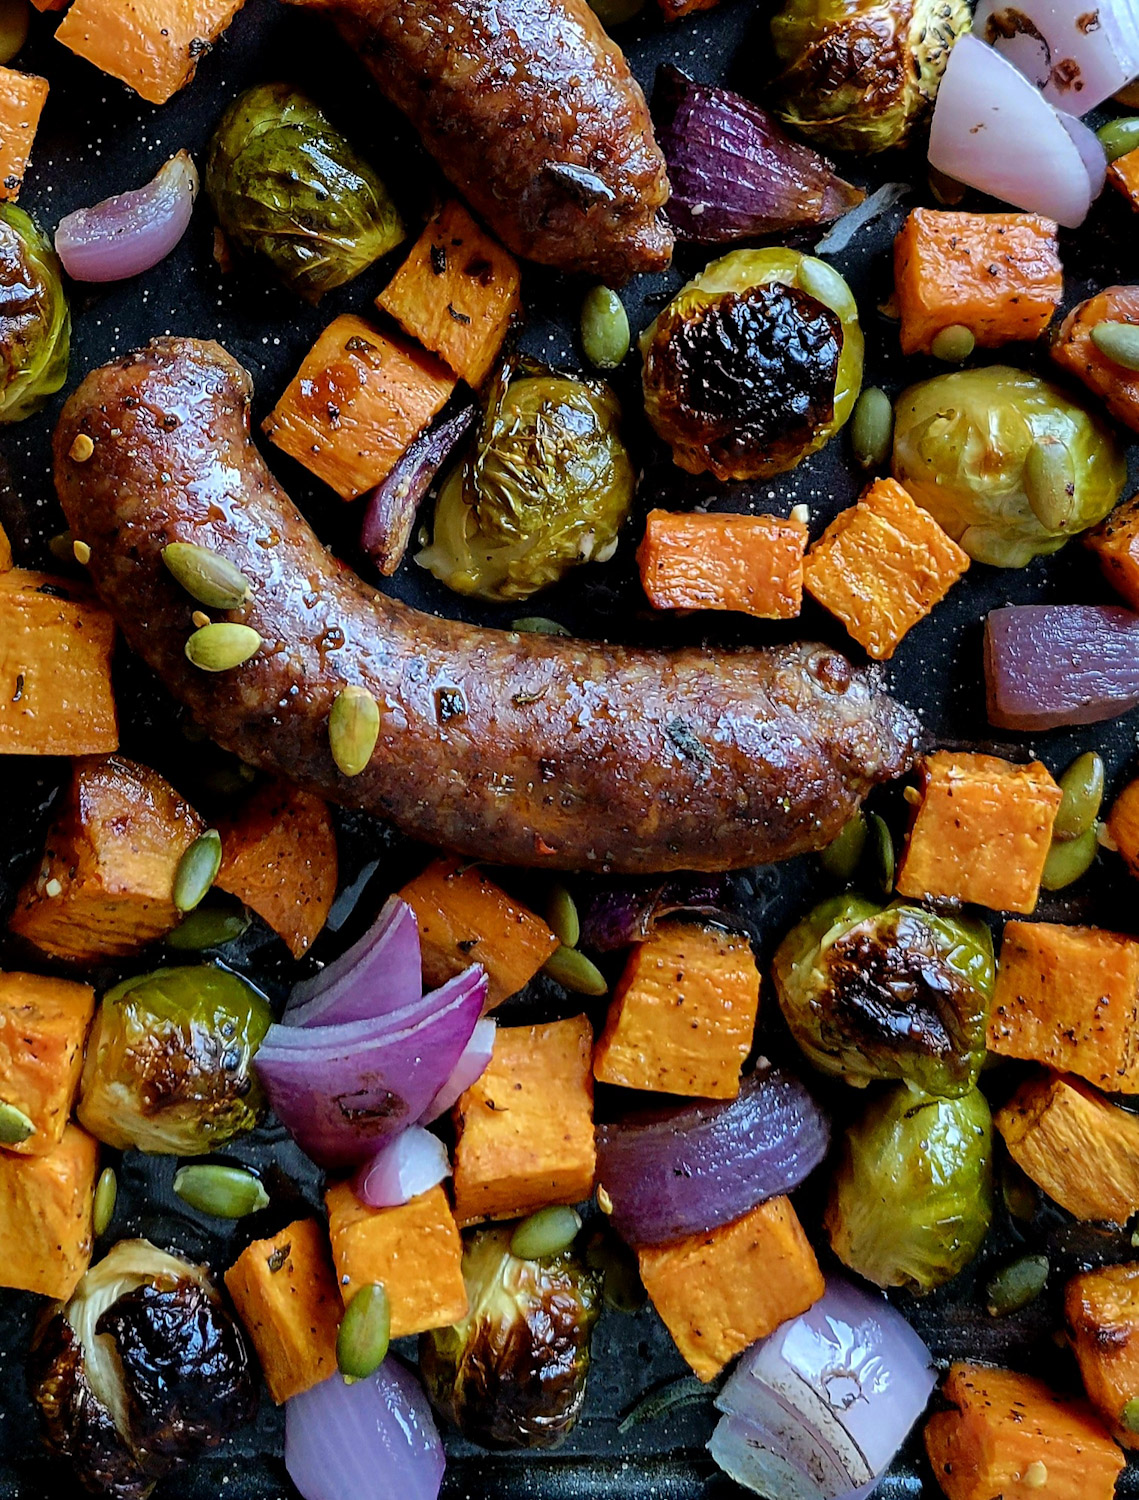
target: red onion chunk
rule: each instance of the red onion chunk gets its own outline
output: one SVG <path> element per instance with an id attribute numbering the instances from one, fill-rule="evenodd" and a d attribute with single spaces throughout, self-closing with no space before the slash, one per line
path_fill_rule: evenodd
<path id="1" fill-rule="evenodd" d="M 1088 175 L 1092 200 L 1098 197 L 1105 185 L 1108 162 L 1105 150 L 1096 133 L 1076 116 L 1061 110 L 1056 110 L 1057 116 L 1079 152 Z"/>
<path id="2" fill-rule="evenodd" d="M 1139 705 L 1139 615 L 1119 606 L 1034 605 L 1005 607 L 989 613 L 986 624 L 985 665 L 990 723 L 1001 728 L 1033 732 L 1112 719 Z"/>
<path id="3" fill-rule="evenodd" d="M 731 242 L 799 227 L 832 222 L 864 198 L 863 192 L 837 176 L 825 158 L 787 136 L 767 112 L 734 92 L 696 82 L 670 64 L 658 69 L 652 104 L 658 142 L 666 158 L 672 190 L 666 213 L 680 239 L 707 244 Z"/>
<path id="4" fill-rule="evenodd" d="M 727 880 L 721 877 L 702 877 L 681 875 L 656 883 L 635 880 L 606 882 L 586 894 L 579 904 L 581 923 L 581 946 L 599 952 L 615 951 L 647 940 L 658 922 L 680 912 L 725 918 L 724 905 L 728 895 Z"/>
<path id="5" fill-rule="evenodd" d="M 391 1355 L 373 1376 L 348 1385 L 339 1374 L 288 1400 L 285 1411 L 285 1467 L 303 1500 L 437 1500 L 444 1473 L 445 1457 L 428 1401 L 416 1377 Z"/>
<path id="6" fill-rule="evenodd" d="M 163 261 L 181 241 L 189 225 L 199 184 L 198 175 L 190 155 L 183 149 L 168 161 L 147 186 L 120 194 L 64 217 L 55 234 L 55 249 L 68 275 L 77 281 L 97 283 L 114 282 L 138 275 Z"/>
<path id="7" fill-rule="evenodd" d="M 742 1081 L 738 1098 L 726 1103 L 706 1103 L 634 1117 L 622 1123 L 597 1127 L 597 1180 L 613 1201 L 612 1226 L 634 1246 L 665 1243 L 731 1223 L 767 1199 L 796 1189 L 825 1157 L 829 1146 L 829 1123 L 802 1083 L 783 1070 L 762 1064 Z"/>
<path id="8" fill-rule="evenodd" d="M 477 404 L 472 400 L 451 415 L 445 415 L 416 439 L 404 453 L 390 473 L 367 499 L 360 539 L 361 548 L 372 558 L 382 576 L 393 576 L 405 555 L 419 507 L 443 465 L 473 427 L 478 413 Z"/>
<path id="9" fill-rule="evenodd" d="M 380 1208 L 401 1206 L 445 1180 L 451 1173 L 450 1161 L 442 1141 L 417 1124 L 405 1130 L 359 1171 L 354 1184 L 356 1195 L 369 1206 Z"/>
<path id="10" fill-rule="evenodd" d="M 313 977 L 294 985 L 282 1020 L 285 1025 L 299 1027 L 322 1026 L 365 1020 L 400 1010 L 415 1003 L 422 996 L 422 975 L 419 932 L 415 914 L 407 903 L 394 896 L 386 902 L 373 926 L 352 947 Z"/>
<path id="11" fill-rule="evenodd" d="M 422 1118 L 424 1124 L 430 1123 L 449 1111 L 469 1088 L 482 1077 L 492 1058 L 497 1031 L 495 1021 L 484 1017 L 476 1025 L 469 1042 L 450 1077 L 426 1110 Z"/>
<path id="12" fill-rule="evenodd" d="M 1077 115 L 1086 114 L 1139 74 L 1139 18 L 1132 0 L 1106 0 L 1091 9 L 1083 0 L 980 0 L 974 16 L 974 32 L 1020 70 L 1053 105 Z"/>

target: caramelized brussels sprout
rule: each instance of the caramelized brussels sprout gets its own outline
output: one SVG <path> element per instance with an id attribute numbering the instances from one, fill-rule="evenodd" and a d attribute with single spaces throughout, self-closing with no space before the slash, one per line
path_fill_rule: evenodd
<path id="1" fill-rule="evenodd" d="M 960 917 L 943 917 L 902 901 L 884 906 L 855 896 L 839 896 L 821 904 L 787 935 L 774 957 L 774 976 L 780 1005 L 795 1040 L 815 1067 L 858 1085 L 881 1079 L 902 1079 L 934 1095 L 957 1098 L 975 1086 L 986 1054 L 986 1026 L 995 980 L 991 933 L 984 923 Z"/>
<path id="2" fill-rule="evenodd" d="M 233 1428 L 251 1418 L 256 1407 L 256 1387 L 243 1334 L 202 1269 L 160 1250 L 145 1240 L 120 1241 L 82 1280 L 69 1301 L 42 1323 L 29 1356 L 29 1383 L 43 1420 L 48 1448 L 71 1463 L 79 1480 L 90 1492 L 123 1500 L 144 1500 L 158 1479 L 212 1447 Z"/>
<path id="3" fill-rule="evenodd" d="M 235 99 L 222 118 L 211 141 L 204 184 L 228 244 L 240 252 L 260 256 L 284 285 L 311 302 L 353 279 L 404 240 L 405 228 L 382 182 L 311 100 L 283 83 L 253 87 Z"/>
<path id="4" fill-rule="evenodd" d="M 976 1088 L 956 1100 L 936 1099 L 899 1084 L 870 1105 L 861 1120 L 848 1131 L 824 1221 L 835 1253 L 849 1268 L 880 1287 L 905 1287 L 917 1293 L 928 1292 L 953 1278 L 975 1257 L 987 1232 L 993 1211 L 992 1128 L 988 1103 Z"/>
<path id="5" fill-rule="evenodd" d="M 0 423 L 17 422 L 33 414 L 65 383 L 70 353 L 71 317 L 62 282 L 61 268 L 52 246 L 27 213 L 9 202 L 0 204 Z"/>
<path id="6" fill-rule="evenodd" d="M 1036 557 L 1056 552 L 1070 537 L 1102 521 L 1118 500 L 1127 475 L 1123 453 L 1106 425 L 1054 385 L 1019 369 L 999 365 L 951 372 L 910 387 L 897 401 L 892 471 L 918 504 L 926 508 L 975 560 L 1001 567 L 1023 567 Z"/>
<path id="7" fill-rule="evenodd" d="M 252 1068 L 252 1059 L 272 1020 L 267 1002 L 240 977 L 224 969 L 204 966 L 164 969 L 121 983 L 104 995 L 89 1039 L 78 1108 L 79 1120 L 97 1138 L 118 1149 L 135 1148 L 157 1154 L 201 1155 L 255 1124 L 264 1099 Z"/>
<path id="8" fill-rule="evenodd" d="M 777 113 L 820 149 L 873 153 L 903 144 L 933 102 L 953 44 L 971 26 L 971 9 L 966 0 L 787 0 L 770 21 L 776 56 L 782 70 L 774 84 Z"/>
<path id="9" fill-rule="evenodd" d="M 607 560 L 616 548 L 619 529 L 629 513 L 635 485 L 634 469 L 619 434 L 620 406 L 610 387 L 600 382 L 578 380 L 528 363 L 506 367 L 495 382 L 473 454 L 445 480 L 436 504 L 432 543 L 416 560 L 454 591 L 493 600 L 521 600 L 556 581 L 577 563 Z"/>
<path id="10" fill-rule="evenodd" d="M 433 1405 L 470 1440 L 491 1449 L 548 1448 L 558 1444 L 576 1424 L 584 1400 L 592 1331 L 600 1312 L 601 1275 L 586 1268 L 572 1249 L 542 1261 L 522 1260 L 510 1253 L 510 1226 L 476 1231 L 465 1245 L 462 1268 L 471 1307 L 465 1319 L 456 1326 L 423 1334 L 420 1344 L 420 1369 Z"/>
<path id="11" fill-rule="evenodd" d="M 825 444 L 847 421 L 862 384 L 863 342 L 855 301 L 844 279 L 826 262 L 790 249 L 738 250 L 716 261 L 684 288 L 641 337 L 646 414 L 659 436 L 671 446 L 674 462 L 690 473 L 710 472 L 719 480 L 751 480 L 787 471 Z"/>

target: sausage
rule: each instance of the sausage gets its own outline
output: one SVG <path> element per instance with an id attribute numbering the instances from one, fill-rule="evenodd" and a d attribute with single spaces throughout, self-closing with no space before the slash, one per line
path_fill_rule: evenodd
<path id="1" fill-rule="evenodd" d="M 663 270 L 670 263 L 673 238 L 660 213 L 669 195 L 665 161 L 655 140 L 645 99 L 619 48 L 611 41 L 586 0 L 292 0 L 298 4 L 329 11 L 345 38 L 368 66 L 385 95 L 409 117 L 446 174 L 509 248 L 523 257 L 618 284 L 637 273 Z"/>
<path id="2" fill-rule="evenodd" d="M 72 533 L 91 547 L 90 577 L 130 643 L 213 738 L 251 764 L 285 775 L 312 791 L 388 819 L 409 835 L 473 858 L 525 866 L 641 873 L 682 870 L 716 871 L 777 860 L 827 844 L 871 787 L 908 769 L 916 745 L 916 720 L 841 656 L 822 645 L 722 652 L 694 648 L 666 653 L 485 629 L 423 613 L 373 590 L 325 549 L 268 471 L 249 434 L 250 376 L 218 344 L 167 338 L 90 374 L 65 406 L 55 438 L 55 481 Z M 248 603 L 223 617 L 252 625 L 264 642 L 251 661 L 226 673 L 206 674 L 189 663 L 184 651 L 196 605 L 166 571 L 160 550 L 172 541 L 194 542 L 226 557 L 244 572 L 253 590 Z M 381 708 L 381 734 L 369 766 L 355 779 L 339 773 L 328 748 L 329 710 L 346 683 L 367 687 Z"/>

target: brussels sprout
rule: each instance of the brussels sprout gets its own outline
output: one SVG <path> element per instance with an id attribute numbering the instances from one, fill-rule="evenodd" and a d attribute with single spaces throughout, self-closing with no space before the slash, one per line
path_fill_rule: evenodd
<path id="1" fill-rule="evenodd" d="M 774 83 L 777 114 L 821 149 L 872 153 L 903 144 L 934 99 L 956 37 L 971 29 L 971 9 L 966 0 L 788 0 L 770 21 L 776 57 L 783 70 Z"/>
<path id="2" fill-rule="evenodd" d="M 856 303 L 844 279 L 826 262 L 790 249 L 738 250 L 712 263 L 679 293 L 640 338 L 646 412 L 657 434 L 670 445 L 675 463 L 690 473 L 710 472 L 721 480 L 751 480 L 787 471 L 825 444 L 848 420 L 862 384 L 863 344 Z"/>
<path id="3" fill-rule="evenodd" d="M 83 1485 L 93 1493 L 123 1500 L 144 1500 L 158 1479 L 217 1444 L 231 1429 L 251 1418 L 257 1405 L 257 1390 L 244 1337 L 202 1268 L 190 1264 L 142 1240 L 121 1241 L 86 1274 L 69 1301 L 42 1324 L 29 1354 L 29 1382 L 45 1426 L 48 1447 L 71 1463 Z"/>
<path id="4" fill-rule="evenodd" d="M 33 414 L 65 383 L 70 355 L 71 317 L 62 282 L 62 269 L 51 245 L 27 213 L 8 202 L 0 204 L 0 422 L 17 422 Z"/>
<path id="5" fill-rule="evenodd" d="M 608 560 L 616 547 L 619 529 L 630 511 L 636 476 L 619 434 L 620 405 L 610 388 L 602 382 L 577 380 L 527 363 L 505 368 L 495 383 L 473 455 L 445 480 L 436 503 L 432 543 L 416 560 L 456 592 L 494 600 L 520 600 L 557 581 L 576 563 Z"/>
<path id="6" fill-rule="evenodd" d="M 382 182 L 310 99 L 285 84 L 265 84 L 246 91 L 229 106 L 211 140 L 204 184 L 228 243 L 239 251 L 262 256 L 280 282 L 311 302 L 353 279 L 404 240 L 405 228 Z"/>
<path id="7" fill-rule="evenodd" d="M 78 1108 L 79 1120 L 95 1137 L 120 1150 L 135 1147 L 146 1152 L 189 1156 L 204 1154 L 255 1124 L 264 1099 L 250 1063 L 272 1020 L 267 1002 L 240 977 L 224 969 L 204 966 L 163 969 L 119 984 L 104 996 L 89 1039 Z"/>
<path id="8" fill-rule="evenodd" d="M 774 957 L 774 976 L 780 1004 L 794 1038 L 814 1066 L 859 1086 L 878 1079 L 901 1079 L 937 1096 L 957 1097 L 974 1088 L 986 1055 L 986 1027 L 995 979 L 991 932 L 981 921 L 937 915 L 902 901 L 885 907 L 855 896 L 840 896 L 823 902 L 787 935 Z"/>
<path id="9" fill-rule="evenodd" d="M 975 1256 L 987 1232 L 993 1211 L 992 1128 L 988 1104 L 978 1089 L 952 1100 L 936 1099 L 899 1084 L 870 1105 L 859 1122 L 848 1130 L 824 1222 L 836 1255 L 853 1271 L 881 1287 L 905 1287 L 921 1294 L 952 1280 Z"/>
<path id="10" fill-rule="evenodd" d="M 1098 523 L 1115 506 L 1126 478 L 1125 458 L 1107 426 L 1053 385 L 1032 374 L 1004 365 L 946 373 L 907 389 L 897 402 L 892 471 L 918 504 L 926 508 L 975 560 L 1001 567 L 1023 567 L 1035 557 L 1055 552 L 1073 535 Z"/>
<path id="11" fill-rule="evenodd" d="M 491 1449 L 548 1448 L 557 1445 L 575 1426 L 584 1401 L 592 1332 L 600 1311 L 601 1275 L 586 1268 L 572 1249 L 541 1261 L 519 1259 L 510 1252 L 511 1227 L 478 1230 L 466 1241 L 462 1266 L 471 1308 L 462 1323 L 421 1336 L 420 1369 L 433 1405 L 470 1440 Z"/>

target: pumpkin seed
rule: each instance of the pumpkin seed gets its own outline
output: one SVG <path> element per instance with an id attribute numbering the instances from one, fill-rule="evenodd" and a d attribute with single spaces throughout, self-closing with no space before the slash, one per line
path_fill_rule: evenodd
<path id="1" fill-rule="evenodd" d="M 566 888 L 559 883 L 553 886 L 548 897 L 546 913 L 548 925 L 565 947 L 575 950 L 580 940 L 581 932 L 580 918 L 574 900 Z"/>
<path id="2" fill-rule="evenodd" d="M 845 883 L 852 880 L 863 857 L 868 837 L 868 825 L 865 817 L 860 811 L 845 824 L 838 836 L 820 852 L 820 862 L 827 875 L 836 880 Z"/>
<path id="3" fill-rule="evenodd" d="M 241 665 L 255 655 L 262 643 L 260 635 L 249 626 L 224 622 L 211 624 L 196 630 L 186 642 L 185 653 L 192 664 L 202 670 L 213 673 L 228 671 Z"/>
<path id="4" fill-rule="evenodd" d="M 195 544 L 176 542 L 162 548 L 162 560 L 173 577 L 192 598 L 211 609 L 238 609 L 247 601 L 251 588 L 244 574 L 231 562 L 209 549 Z"/>
<path id="5" fill-rule="evenodd" d="M 337 1339 L 337 1361 L 340 1372 L 348 1380 L 366 1379 L 378 1369 L 387 1355 L 390 1339 L 390 1303 L 384 1285 L 375 1283 L 360 1288 L 353 1296 L 342 1318 Z"/>
<path id="6" fill-rule="evenodd" d="M 1049 891 L 1059 891 L 1073 884 L 1087 873 L 1094 861 L 1099 848 L 1097 829 L 1095 825 L 1074 839 L 1063 842 L 1054 842 L 1049 850 L 1041 880 L 1042 887 Z"/>
<path id="7" fill-rule="evenodd" d="M 551 1206 L 539 1210 L 522 1221 L 513 1232 L 510 1243 L 510 1252 L 519 1259 L 540 1260 L 554 1257 L 569 1249 L 581 1229 L 582 1220 L 573 1208 L 565 1206 Z"/>
<path id="8" fill-rule="evenodd" d="M 856 462 L 865 470 L 879 470 L 884 466 L 889 456 L 892 444 L 894 420 L 893 406 L 885 392 L 877 387 L 867 387 L 860 394 L 855 404 L 851 419 L 851 441 Z"/>
<path id="9" fill-rule="evenodd" d="M 1059 779 L 1062 797 L 1053 827 L 1053 839 L 1062 842 L 1070 841 L 1085 833 L 1093 826 L 1101 808 L 1105 786 L 1105 769 L 1103 760 L 1095 752 L 1087 752 L 1072 762 Z"/>
<path id="10" fill-rule="evenodd" d="M 1139 325 L 1105 319 L 1094 327 L 1091 332 L 1092 341 L 1103 355 L 1116 365 L 1131 371 L 1139 371 Z"/>
<path id="11" fill-rule="evenodd" d="M 1139 119 L 1133 116 L 1109 121 L 1096 131 L 1097 136 L 1105 151 L 1108 161 L 1112 162 L 1134 149 L 1139 148 Z"/>
<path id="12" fill-rule="evenodd" d="M 969 358 L 975 350 L 975 338 L 971 330 L 962 325 L 950 325 L 939 332 L 931 342 L 931 352 L 933 357 L 943 362 L 958 364 Z"/>
<path id="13" fill-rule="evenodd" d="M 563 945 L 551 955 L 543 967 L 543 972 L 570 992 L 599 997 L 608 993 L 608 984 L 598 968 L 577 949 Z"/>
<path id="14" fill-rule="evenodd" d="M 377 702 L 368 689 L 355 685 L 348 685 L 338 694 L 330 712 L 328 733 L 331 753 L 339 770 L 347 777 L 355 777 L 365 770 L 375 749 L 380 729 L 380 714 Z"/>
<path id="15" fill-rule="evenodd" d="M 51 537 L 48 542 L 48 548 L 57 561 L 64 563 L 71 563 L 75 562 L 74 545 L 74 540 L 70 531 L 65 531 Z"/>
<path id="16" fill-rule="evenodd" d="M 95 452 L 95 445 L 89 434 L 79 433 L 75 438 L 69 450 L 69 457 L 76 463 L 87 463 Z"/>
<path id="17" fill-rule="evenodd" d="M 872 879 L 885 895 L 890 895 L 894 889 L 896 866 L 896 855 L 892 836 L 886 822 L 877 814 L 870 814 L 868 820 L 867 854 Z"/>
<path id="18" fill-rule="evenodd" d="M 800 263 L 796 278 L 801 289 L 827 307 L 841 306 L 850 296 L 844 279 L 828 263 L 817 257 L 805 256 Z"/>
<path id="19" fill-rule="evenodd" d="M 1023 1309 L 1036 1299 L 1044 1289 L 1050 1269 L 1048 1257 L 1041 1255 L 1027 1255 L 1002 1268 L 989 1282 L 986 1289 L 986 1305 L 988 1313 L 993 1317 L 1005 1316 Z"/>
<path id="20" fill-rule="evenodd" d="M 250 925 L 250 916 L 243 907 L 199 907 L 187 914 L 183 922 L 166 937 L 167 947 L 182 951 L 199 951 L 222 946 L 242 936 Z"/>
<path id="21" fill-rule="evenodd" d="M 512 625 L 512 630 L 518 633 L 532 633 L 555 636 L 569 637 L 571 633 L 567 628 L 557 622 L 545 617 L 524 617 L 515 620 Z"/>
<path id="22" fill-rule="evenodd" d="M 173 1191 L 185 1204 L 201 1213 L 224 1219 L 238 1219 L 264 1209 L 270 1202 L 269 1195 L 260 1179 L 245 1168 L 222 1164 L 209 1163 L 190 1165 L 179 1169 L 174 1178 Z"/>
<path id="23" fill-rule="evenodd" d="M 109 1226 L 113 1216 L 117 1200 L 118 1185 L 115 1170 L 107 1166 L 100 1175 L 94 1196 L 93 1215 L 93 1227 L 96 1237 L 102 1236 Z"/>
<path id="24" fill-rule="evenodd" d="M 83 566 L 87 566 L 91 558 L 91 548 L 86 542 L 79 540 L 74 540 L 72 546 L 73 554 L 76 562 Z"/>
<path id="25" fill-rule="evenodd" d="M 32 1120 L 15 1106 L 5 1102 L 0 1102 L 0 1145 L 11 1146 L 21 1144 L 35 1134 L 35 1126 Z"/>
<path id="26" fill-rule="evenodd" d="M 1022 482 L 1030 505 L 1036 517 L 1047 530 L 1057 532 L 1066 529 L 1072 522 L 1076 508 L 1075 497 L 1075 471 L 1071 453 L 1066 444 L 1053 439 L 1034 442 L 1029 450 L 1023 467 Z"/>
<path id="27" fill-rule="evenodd" d="M 1022 1170 L 1010 1161 L 1006 1161 L 1003 1168 L 1001 1184 L 1004 1203 L 1012 1217 L 1023 1222 L 1029 1222 L 1034 1218 L 1038 1208 L 1037 1188 Z"/>
<path id="28" fill-rule="evenodd" d="M 3 0 L 0 4 L 0 64 L 8 64 L 16 57 L 26 41 L 29 28 L 29 9 L 27 0 Z"/>
<path id="29" fill-rule="evenodd" d="M 208 830 L 192 842 L 180 859 L 173 882 L 173 898 L 176 908 L 183 913 L 191 912 L 198 906 L 212 887 L 219 871 L 222 858 L 222 844 L 220 834 L 215 830 Z"/>
<path id="30" fill-rule="evenodd" d="M 589 362 L 599 369 L 610 370 L 620 366 L 629 353 L 631 340 L 628 316 L 620 297 L 605 285 L 597 285 L 588 292 L 582 304 L 580 328 L 583 349 Z"/>
<path id="31" fill-rule="evenodd" d="M 1126 1430 L 1133 1433 L 1139 1433 L 1139 1398 L 1133 1398 L 1126 1403 L 1120 1415 L 1120 1425 Z"/>

